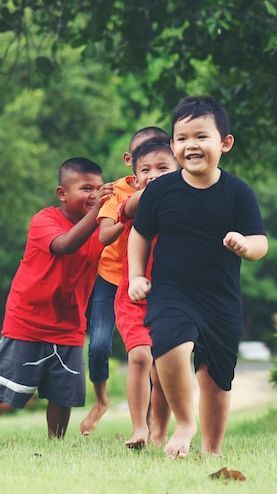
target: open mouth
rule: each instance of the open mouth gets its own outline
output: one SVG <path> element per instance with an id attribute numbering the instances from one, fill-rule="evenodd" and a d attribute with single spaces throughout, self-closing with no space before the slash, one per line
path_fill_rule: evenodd
<path id="1" fill-rule="evenodd" d="M 186 157 L 187 160 L 198 160 L 203 158 L 203 154 L 197 153 L 190 153 L 192 154 L 188 154 Z"/>

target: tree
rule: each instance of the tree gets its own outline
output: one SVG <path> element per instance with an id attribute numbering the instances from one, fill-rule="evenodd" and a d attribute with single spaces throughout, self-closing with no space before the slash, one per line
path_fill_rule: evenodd
<path id="1" fill-rule="evenodd" d="M 276 60 L 277 40 L 277 9 L 271 0 L 193 0 L 154 0 L 150 3 L 146 0 L 91 0 L 69 1 L 29 0 L 21 1 L 5 1 L 0 11 L 0 31 L 10 37 L 3 59 L 15 45 L 14 58 L 8 70 L 13 70 L 20 52 L 25 51 L 31 79 L 34 72 L 44 77 L 54 77 L 60 66 L 60 47 L 65 44 L 80 48 L 81 58 L 108 62 L 112 69 L 123 75 L 135 73 L 137 85 L 141 87 L 149 102 L 149 109 L 160 107 L 166 112 L 171 111 L 180 98 L 193 89 L 196 93 L 211 92 L 220 99 L 232 116 L 234 133 L 237 137 L 238 145 L 234 154 L 235 160 L 243 164 L 248 173 L 260 174 L 261 164 L 265 159 L 273 167 L 271 156 L 272 142 L 276 133 L 276 117 L 277 107 L 275 95 L 277 66 Z M 210 69 L 204 73 L 202 64 Z M 256 142 L 258 134 L 261 142 Z"/>

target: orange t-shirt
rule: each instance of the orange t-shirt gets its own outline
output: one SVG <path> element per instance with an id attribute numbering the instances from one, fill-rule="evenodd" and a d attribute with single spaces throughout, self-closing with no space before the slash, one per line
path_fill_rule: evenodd
<path id="1" fill-rule="evenodd" d="M 121 277 L 123 255 L 126 248 L 126 236 L 121 234 L 115 242 L 104 248 L 98 266 L 98 272 L 101 277 L 112 284 L 119 285 Z M 132 186 L 133 180 L 133 176 L 126 176 L 114 182 L 114 195 L 104 203 L 99 212 L 97 219 L 100 224 L 101 218 L 112 218 L 116 224 L 117 220 L 118 222 L 120 205 L 137 190 Z"/>

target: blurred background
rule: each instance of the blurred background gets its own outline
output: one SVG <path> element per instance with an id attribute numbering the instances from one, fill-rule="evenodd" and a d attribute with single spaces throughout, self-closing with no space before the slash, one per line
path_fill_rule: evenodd
<path id="1" fill-rule="evenodd" d="M 58 166 L 70 156 L 85 156 L 97 162 L 103 169 L 106 182 L 128 174 L 122 159 L 132 133 L 143 126 L 158 125 L 170 132 L 170 116 L 175 105 L 183 96 L 210 94 L 218 98 L 230 115 L 232 132 L 235 136 L 235 150 L 224 158 L 221 166 L 247 181 L 254 189 L 260 203 L 269 238 L 270 250 L 266 258 L 256 263 L 242 263 L 242 288 L 245 314 L 243 341 L 259 340 L 274 354 L 277 350 L 277 205 L 276 126 L 277 104 L 276 99 L 277 51 L 277 8 L 275 0 L 154 0 L 150 1 L 118 0 L 38 0 L 0 0 L 0 182 L 1 204 L 0 233 L 0 311 L 2 319 L 9 286 L 23 252 L 30 218 L 40 208 L 56 203 L 55 194 Z M 113 357 L 125 360 L 125 353 L 116 334 Z"/>

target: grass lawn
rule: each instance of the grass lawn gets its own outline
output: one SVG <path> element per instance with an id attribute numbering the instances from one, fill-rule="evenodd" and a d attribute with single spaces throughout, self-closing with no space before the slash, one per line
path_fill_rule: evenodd
<path id="1" fill-rule="evenodd" d="M 82 409 L 73 411 L 66 438 L 62 441 L 48 441 L 46 437 L 46 429 L 44 412 L 34 412 L 20 411 L 14 415 L 1 415 L 0 464 L 0 494 L 171 494 L 190 493 L 194 494 L 227 493 L 275 494 L 277 482 L 277 408 L 272 407 L 232 413 L 224 445 L 224 457 L 199 457 L 199 436 L 194 440 L 192 453 L 186 459 L 174 460 L 166 458 L 161 450 L 151 446 L 142 451 L 134 451 L 126 449 L 123 443 L 130 433 L 130 422 L 128 417 L 110 413 L 104 418 L 97 431 L 91 437 L 81 437 L 79 433 L 79 423 L 86 411 Z M 230 469 L 240 470 L 246 477 L 246 481 L 234 481 L 212 480 L 209 475 L 225 466 Z"/>

